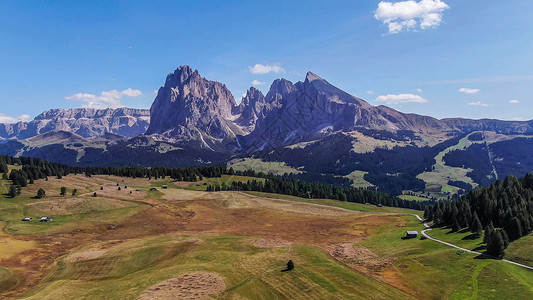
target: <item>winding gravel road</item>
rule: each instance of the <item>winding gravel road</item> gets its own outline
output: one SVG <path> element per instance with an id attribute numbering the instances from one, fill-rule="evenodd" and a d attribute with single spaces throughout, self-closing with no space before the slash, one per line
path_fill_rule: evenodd
<path id="1" fill-rule="evenodd" d="M 421 231 L 421 234 L 426 238 L 446 245 L 457 249 L 463 250 L 463 251 L 493 259 L 500 260 L 500 261 L 512 264 L 531 270 L 533 270 L 533 267 L 515 262 L 504 259 L 500 259 L 486 254 L 475 251 L 460 247 L 456 245 L 440 240 L 434 238 L 428 235 L 427 232 L 433 229 L 426 222 L 425 223 L 421 217 L 415 214 L 411 214 L 414 216 L 426 227 L 426 229 Z"/>

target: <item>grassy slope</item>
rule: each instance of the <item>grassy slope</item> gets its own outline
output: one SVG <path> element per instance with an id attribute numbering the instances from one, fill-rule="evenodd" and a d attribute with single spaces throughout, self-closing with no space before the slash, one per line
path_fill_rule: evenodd
<path id="1" fill-rule="evenodd" d="M 285 162 L 271 162 L 269 161 L 267 162 L 260 159 L 250 158 L 246 158 L 244 159 L 237 159 L 232 161 L 228 164 L 228 168 L 231 167 L 236 171 L 245 171 L 251 169 L 255 170 L 257 172 L 262 172 L 266 174 L 279 175 L 284 175 L 285 173 L 292 174 L 290 173 L 297 174 L 302 173 L 302 171 L 289 166 L 287 166 Z"/>
<path id="2" fill-rule="evenodd" d="M 381 226 L 372 231 L 371 237 L 356 245 L 366 247 L 382 257 L 399 258 L 394 264 L 396 268 L 401 274 L 401 278 L 405 280 L 419 293 L 425 298 L 479 299 L 492 298 L 496 299 L 507 298 L 520 298 L 522 293 L 533 296 L 533 278 L 531 272 L 522 268 L 493 260 L 477 260 L 474 255 L 448 247 L 438 243 L 427 240 L 414 239 L 402 240 L 406 230 L 422 230 L 423 226 L 411 216 L 403 216 L 402 227 Z M 354 210 L 373 211 L 382 211 L 407 213 L 418 212 L 399 208 L 382 208 L 354 203 L 349 203 L 333 200 L 310 200 L 291 196 L 253 192 L 247 192 L 254 195 L 330 205 Z M 430 232 L 432 236 L 464 247 L 468 249 L 479 249 L 481 239 L 465 239 L 470 233 L 459 233 L 447 234 L 450 230 L 438 228 Z M 525 240 L 521 244 L 517 244 L 515 249 L 510 248 L 507 253 L 529 253 L 525 256 L 531 257 L 530 250 L 532 246 Z M 502 281 L 506 282 L 507 286 L 495 284 Z"/>
<path id="3" fill-rule="evenodd" d="M 396 213 L 417 214 L 421 216 L 423 215 L 423 212 L 415 210 L 400 208 L 382 206 L 384 207 L 378 207 L 374 205 L 367 205 L 358 203 L 338 201 L 339 200 L 323 199 L 309 199 L 288 195 L 250 191 L 245 192 L 254 196 L 283 199 L 288 200 L 302 202 L 319 204 L 326 205 L 348 209 L 356 211 L 369 212 Z"/>
<path id="4" fill-rule="evenodd" d="M 186 242 L 186 237 L 171 236 L 165 235 L 126 243 L 101 258 L 89 261 L 70 263 L 63 259 L 58 264 L 54 272 L 29 299 L 77 298 L 80 294 L 89 299 L 134 299 L 147 288 L 159 282 L 180 274 L 201 271 L 216 272 L 225 278 L 227 289 L 219 298 L 224 299 L 232 299 L 243 297 L 250 299 L 282 299 L 298 297 L 313 299 L 330 297 L 334 295 L 345 299 L 366 297 L 371 290 L 373 298 L 384 299 L 402 299 L 410 298 L 400 291 L 356 272 L 347 267 L 337 263 L 320 250 L 307 246 L 292 246 L 288 248 L 259 249 L 252 246 L 253 238 L 224 235 L 202 236 L 202 241 L 196 243 Z M 295 262 L 296 268 L 293 272 L 280 272 L 290 258 Z"/>
<path id="5" fill-rule="evenodd" d="M 82 295 L 90 299 L 134 299 L 145 289 L 161 281 L 183 273 L 198 271 L 217 272 L 226 278 L 227 290 L 220 297 L 227 300 L 242 297 L 253 299 L 316 298 L 327 298 L 333 295 L 342 298 L 400 299 L 409 297 L 398 290 L 360 273 L 354 271 L 347 266 L 334 261 L 325 251 L 314 247 L 294 245 L 288 248 L 260 249 L 252 246 L 253 237 L 222 235 L 199 236 L 203 241 L 196 243 L 185 242 L 186 237 L 162 235 L 150 238 L 130 241 L 112 250 L 103 257 L 85 262 L 71 263 L 64 256 L 58 263 L 53 273 L 28 296 L 32 298 L 56 299 L 76 298 Z M 413 239 L 403 240 L 405 230 L 422 230 L 422 225 L 411 216 L 397 216 L 399 222 L 394 226 L 383 226 L 373 229 L 369 237 L 355 246 L 366 247 L 383 258 L 389 257 L 395 260 L 393 267 L 399 274 L 398 280 L 402 281 L 421 298 L 428 299 L 446 298 L 457 299 L 474 299 L 478 298 L 513 299 L 533 297 L 533 278 L 530 271 L 498 261 L 474 259 L 474 255 L 468 254 L 428 240 Z M 254 195 L 330 205 L 354 210 L 403 213 L 422 213 L 417 211 L 344 202 L 334 200 L 306 199 L 283 195 L 249 192 Z M 0 199 L 0 210 L 3 216 L 20 216 L 21 206 L 35 200 L 23 195 L 16 199 Z M 42 223 L 35 226 L 60 226 L 57 228 L 68 228 L 68 224 L 85 221 L 94 222 L 99 220 L 97 211 L 62 220 L 60 216 L 57 223 Z M 0 288 L 14 284 L 9 270 L 0 268 Z M 524 240 L 523 244 L 516 244 L 516 249 L 509 248 L 508 253 L 526 253 L 530 255 L 531 244 Z M 290 258 L 295 261 L 296 269 L 292 272 L 279 272 Z M 476 240 L 462 240 L 461 234 L 453 234 L 454 242 L 475 246 Z M 431 232 L 435 236 L 446 235 L 446 230 Z M 30 228 L 34 231 L 40 228 Z"/>
<path id="6" fill-rule="evenodd" d="M 245 182 L 253 180 L 264 182 L 266 180 L 262 178 L 251 177 L 247 176 L 227 175 L 223 175 L 218 178 L 206 178 L 202 181 L 197 183 L 192 183 L 186 187 L 188 189 L 202 191 L 206 190 L 207 186 L 202 184 L 205 183 L 210 184 L 214 186 L 219 186 L 223 183 L 229 186 L 233 182 Z"/>
<path id="7" fill-rule="evenodd" d="M 432 171 L 420 174 L 416 177 L 426 182 L 426 189 L 430 186 L 441 186 L 441 192 L 448 192 L 457 193 L 459 188 L 448 185 L 449 180 L 463 181 L 472 184 L 474 187 L 478 185 L 471 180 L 466 174 L 472 170 L 447 166 L 443 159 L 446 154 L 452 151 L 469 147 L 472 143 L 469 139 L 469 135 L 463 138 L 455 145 L 449 147 L 437 154 L 434 158 L 436 162 L 433 166 Z M 432 194 L 432 196 L 443 197 L 440 193 Z"/>
<path id="8" fill-rule="evenodd" d="M 427 240 L 414 239 L 402 240 L 404 230 L 421 230 L 421 225 L 411 217 L 405 216 L 405 227 L 400 230 L 396 228 L 386 227 L 377 228 L 370 237 L 357 245 L 364 246 L 385 257 L 394 257 L 398 258 L 394 264 L 397 270 L 401 271 L 401 277 L 405 280 L 425 299 L 438 298 L 465 299 L 515 299 L 533 296 L 533 278 L 531 272 L 522 268 L 493 260 L 477 260 L 474 255 L 448 247 L 438 243 Z"/>
<path id="9" fill-rule="evenodd" d="M 61 232 L 68 232 L 82 223 L 87 225 L 115 223 L 125 219 L 134 214 L 147 208 L 147 205 L 136 203 L 132 203 L 127 207 L 112 209 L 106 209 L 106 205 L 102 205 L 101 210 L 97 207 L 87 212 L 75 214 L 53 215 L 46 215 L 53 218 L 54 222 L 38 222 L 38 218 L 42 216 L 39 212 L 29 208 L 27 205 L 39 201 L 46 201 L 61 200 L 66 198 L 58 196 L 48 196 L 42 199 L 34 199 L 34 193 L 27 190 L 30 188 L 35 190 L 37 185 L 50 185 L 51 187 L 47 189 L 47 194 L 59 194 L 59 188 L 55 187 L 56 183 L 61 181 L 51 177 L 49 182 L 39 181 L 34 185 L 24 188 L 21 195 L 14 198 L 10 198 L 5 195 L 0 195 L 0 222 L 6 223 L 2 230 L 10 234 L 58 233 Z M 57 183 L 58 185 L 75 186 L 70 180 L 73 177 L 68 176 L 64 178 L 62 183 Z M 95 186 L 91 188 L 84 186 L 77 186 L 78 191 L 91 192 L 97 190 Z M 34 222 L 21 222 L 22 217 L 34 217 Z M 91 197 L 89 198 L 100 201 L 105 201 L 105 198 L 99 198 L 95 199 Z"/>
<path id="10" fill-rule="evenodd" d="M 429 235 L 433 237 L 444 241 L 449 242 L 467 249 L 482 252 L 486 249 L 482 237 L 474 238 L 471 232 L 464 230 L 457 232 L 453 232 L 448 228 L 436 228 L 428 232 Z M 509 247 L 505 251 L 505 258 L 514 261 L 528 265 L 533 267 L 533 233 L 510 243 Z"/>
<path id="11" fill-rule="evenodd" d="M 406 200 L 425 201 L 429 200 L 427 198 L 411 195 L 401 195 L 397 197 Z"/>

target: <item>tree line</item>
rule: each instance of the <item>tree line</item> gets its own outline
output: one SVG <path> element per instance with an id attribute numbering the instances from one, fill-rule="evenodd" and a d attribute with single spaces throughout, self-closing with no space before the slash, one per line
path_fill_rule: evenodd
<path id="1" fill-rule="evenodd" d="M 241 191 L 253 191 L 282 194 L 311 199 L 331 199 L 350 202 L 361 203 L 366 203 L 385 206 L 406 208 L 418 210 L 423 210 L 429 205 L 434 203 L 434 201 L 418 201 L 406 200 L 384 193 L 374 191 L 369 189 L 329 185 L 317 182 L 307 182 L 285 177 L 277 177 L 269 175 L 260 174 L 256 174 L 252 171 L 243 172 L 246 176 L 255 175 L 254 177 L 264 177 L 264 181 L 253 179 L 246 182 L 234 181 L 229 184 L 223 183 L 220 185 L 207 185 L 207 191 L 218 191 L 222 190 Z"/>
<path id="2" fill-rule="evenodd" d="M 259 180 L 252 180 L 246 183 L 234 181 L 230 186 L 207 186 L 208 190 L 227 190 L 254 191 L 284 194 L 307 198 L 324 199 L 332 199 L 351 202 L 372 204 L 421 210 L 436 202 L 433 201 L 420 201 L 404 200 L 385 193 L 377 192 L 370 189 L 346 187 L 316 182 L 303 181 L 288 177 L 279 177 L 252 170 L 242 171 L 235 171 L 231 168 L 220 166 L 170 168 L 162 167 L 141 168 L 137 167 L 73 167 L 66 165 L 47 161 L 38 158 L 20 157 L 16 158 L 0 154 L 0 170 L 8 170 L 7 165 L 21 165 L 21 169 L 11 171 L 9 178 L 13 183 L 12 187 L 18 195 L 21 188 L 38 179 L 45 179 L 51 176 L 61 177 L 70 174 L 84 174 L 88 177 L 95 175 L 110 175 L 134 178 L 163 179 L 167 177 L 177 181 L 188 181 L 193 182 L 201 180 L 205 177 L 213 178 L 225 175 L 240 175 L 253 177 L 264 178 L 264 183 Z"/>
<path id="3" fill-rule="evenodd" d="M 533 230 L 533 172 L 519 179 L 514 176 L 508 176 L 503 180 L 498 180 L 489 186 L 476 189 L 455 200 L 447 202 L 438 202 L 432 207 L 425 208 L 425 218 L 440 226 L 450 226 L 455 232 L 466 227 L 476 236 L 481 236 L 484 228 L 484 240 L 487 244 L 487 251 L 494 256 L 503 256 L 504 250 L 510 242 L 528 234 Z"/>

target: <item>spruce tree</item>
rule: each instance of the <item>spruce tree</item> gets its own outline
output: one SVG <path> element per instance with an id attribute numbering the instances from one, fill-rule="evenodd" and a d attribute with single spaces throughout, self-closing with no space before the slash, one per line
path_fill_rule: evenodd
<path id="1" fill-rule="evenodd" d="M 490 234 L 488 243 L 487 244 L 487 254 L 500 258 L 501 257 L 503 257 L 505 248 L 504 245 L 504 241 L 501 234 L 498 230 L 492 230 L 491 234 Z"/>
<path id="2" fill-rule="evenodd" d="M 489 238 L 491 234 L 494 229 L 494 227 L 491 220 L 491 222 L 486 227 L 485 229 L 483 241 L 486 244 L 488 244 L 489 240 Z"/>
<path id="3" fill-rule="evenodd" d="M 478 217 L 476 212 L 474 212 L 473 219 L 472 223 L 470 227 L 472 233 L 473 233 L 477 236 L 475 237 L 480 237 L 482 234 L 482 225 Z"/>
<path id="4" fill-rule="evenodd" d="M 15 198 L 17 195 L 17 189 L 15 185 L 11 185 L 9 191 L 8 195 L 12 198 Z"/>
<path id="5" fill-rule="evenodd" d="M 523 235 L 522 231 L 522 227 L 518 218 L 514 217 L 515 218 L 512 218 L 509 226 L 508 231 L 510 239 L 515 240 L 519 238 Z"/>
<path id="6" fill-rule="evenodd" d="M 293 270 L 294 268 L 294 264 L 292 260 L 288 260 L 290 261 L 287 263 L 287 270 Z"/>
<path id="7" fill-rule="evenodd" d="M 45 197 L 45 190 L 41 188 L 40 188 L 37 193 L 37 198 L 41 199 L 41 198 Z"/>
<path id="8" fill-rule="evenodd" d="M 65 187 L 61 187 L 60 191 L 61 189 L 60 194 L 61 196 L 65 196 L 67 191 L 67 188 Z"/>

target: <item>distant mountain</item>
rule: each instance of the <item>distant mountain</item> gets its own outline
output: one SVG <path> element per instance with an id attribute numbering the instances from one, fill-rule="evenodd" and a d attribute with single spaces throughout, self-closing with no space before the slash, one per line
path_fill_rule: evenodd
<path id="1" fill-rule="evenodd" d="M 75 165 L 195 166 L 230 161 L 238 169 L 252 168 L 266 172 L 277 163 L 281 169 L 296 170 L 300 179 L 366 187 L 373 187 L 395 194 L 404 192 L 421 196 L 446 198 L 466 191 L 478 185 L 486 185 L 505 175 L 521 176 L 533 170 L 533 121 L 474 120 L 458 118 L 439 119 L 415 114 L 406 114 L 386 106 L 373 106 L 362 99 L 348 94 L 312 72 L 307 73 L 304 81 L 293 83 L 285 79 L 275 79 L 266 95 L 251 86 L 239 105 L 224 84 L 206 79 L 189 66 L 180 66 L 166 77 L 165 83 L 159 90 L 150 110 L 121 108 L 100 110 L 84 109 L 51 110 L 43 113 L 30 122 L 11 124 L 0 124 L 0 138 L 11 140 L 0 144 L 0 154 L 33 156 Z"/>
<path id="2" fill-rule="evenodd" d="M 46 111 L 37 116 L 33 121 L 27 122 L 20 122 L 12 124 L 0 124 L 0 138 L 7 139 L 24 139 L 44 133 L 52 131 L 66 131 L 74 133 L 86 138 L 90 138 L 100 136 L 108 132 L 127 137 L 132 137 L 144 134 L 150 123 L 150 115 L 148 110 L 144 109 L 121 108 L 115 109 L 100 109 L 78 108 L 76 109 L 54 109 Z"/>
<path id="3" fill-rule="evenodd" d="M 150 135 L 156 134 L 162 139 L 177 142 L 197 142 L 201 147 L 214 150 L 219 150 L 217 145 L 229 139 L 233 142 L 236 135 L 246 133 L 232 121 L 238 117 L 233 113 L 237 106 L 233 96 L 226 86 L 218 82 L 208 80 L 200 76 L 197 70 L 193 71 L 190 66 L 180 66 L 175 72 L 168 75 L 164 86 L 160 88 L 150 111 L 151 123 L 145 134 Z"/>

